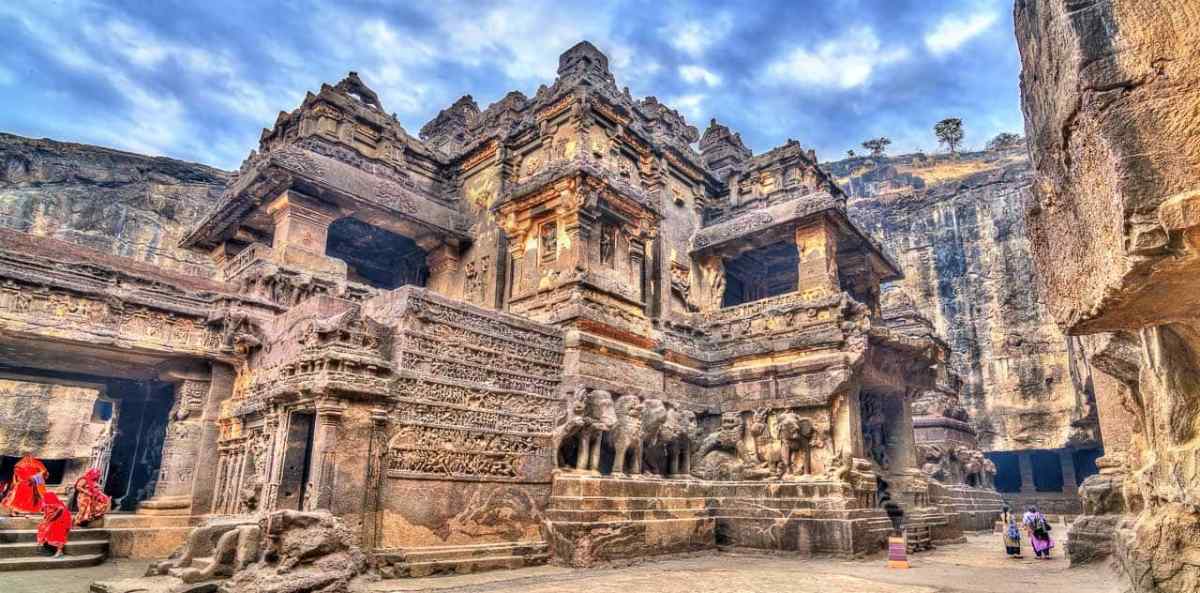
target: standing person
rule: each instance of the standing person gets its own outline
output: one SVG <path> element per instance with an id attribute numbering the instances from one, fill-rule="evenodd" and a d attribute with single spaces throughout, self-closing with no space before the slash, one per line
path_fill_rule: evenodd
<path id="1" fill-rule="evenodd" d="M 1006 553 L 1011 558 L 1022 558 L 1020 546 L 1020 530 L 1018 526 L 1016 517 L 1007 503 L 1005 503 L 1003 509 L 1002 517 L 1003 527 L 1002 537 Z"/>
<path id="2" fill-rule="evenodd" d="M 95 520 L 102 518 L 111 508 L 111 498 L 104 494 L 99 485 L 100 471 L 96 468 L 90 468 L 74 483 L 77 512 L 75 516 L 75 526 L 82 527 Z"/>
<path id="3" fill-rule="evenodd" d="M 20 460 L 14 465 L 12 481 L 8 493 L 0 504 L 9 510 L 10 514 L 33 514 L 42 510 L 43 502 L 46 493 L 45 482 L 48 475 L 48 469 L 29 452 L 25 452 Z"/>
<path id="4" fill-rule="evenodd" d="M 1036 506 L 1030 505 L 1022 518 L 1022 522 L 1026 529 L 1036 556 L 1042 559 L 1050 559 L 1051 550 L 1055 545 L 1050 535 L 1051 527 L 1049 522 Z"/>
<path id="5" fill-rule="evenodd" d="M 44 503 L 42 508 L 43 518 L 37 528 L 36 540 L 39 545 L 48 545 L 56 549 L 55 558 L 59 558 L 63 556 L 72 522 L 71 514 L 64 503 L 52 492 L 46 492 L 44 496 Z"/>

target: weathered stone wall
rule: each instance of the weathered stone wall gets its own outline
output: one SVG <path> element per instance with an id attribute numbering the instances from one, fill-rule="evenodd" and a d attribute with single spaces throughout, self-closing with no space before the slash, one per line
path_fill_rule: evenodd
<path id="1" fill-rule="evenodd" d="M 1046 449 L 1092 444 L 1094 433 L 1072 429 L 1072 422 L 1088 415 L 1084 386 L 1072 377 L 1067 340 L 1051 319 L 1036 286 L 1027 227 L 1023 218 L 1032 171 L 1023 149 L 946 155 L 910 155 L 848 159 L 824 165 L 848 193 L 850 217 L 884 243 L 900 263 L 906 276 L 900 283 L 951 348 L 951 365 L 963 380 L 961 402 L 971 413 L 982 447 L 989 450 Z"/>
<path id="2" fill-rule="evenodd" d="M 1022 0 L 1016 3 L 1015 24 L 1023 65 L 1021 91 L 1032 160 L 1037 173 L 1035 200 L 1028 212 L 1032 249 L 1050 309 L 1059 323 L 1076 335 L 1118 330 L 1136 332 L 1137 373 L 1115 366 L 1110 374 L 1127 384 L 1133 431 L 1120 488 L 1117 477 L 1088 495 L 1092 514 L 1110 513 L 1102 492 L 1122 492 L 1125 517 L 1116 527 L 1112 548 L 1129 590 L 1181 592 L 1200 589 L 1200 442 L 1200 236 L 1200 100 L 1200 6 L 1189 0 Z"/>
<path id="3" fill-rule="evenodd" d="M 212 270 L 205 256 L 177 247 L 180 238 L 206 214 L 222 192 L 229 174 L 211 167 L 164 158 L 156 158 L 99 147 L 23 137 L 0 133 L 0 227 L 16 229 L 33 235 L 48 236 L 185 273 L 208 277 Z"/>
<path id="4" fill-rule="evenodd" d="M 92 453 L 92 447 L 109 423 L 92 417 L 93 405 L 101 394 L 96 387 L 56 384 L 0 378 L 0 454 L 17 457 L 28 451 L 42 459 L 88 459 Z"/>

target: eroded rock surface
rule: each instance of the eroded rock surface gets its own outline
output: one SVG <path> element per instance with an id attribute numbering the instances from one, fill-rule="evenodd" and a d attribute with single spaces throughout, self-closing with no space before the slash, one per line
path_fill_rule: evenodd
<path id="1" fill-rule="evenodd" d="M 200 254 L 177 247 L 180 237 L 213 207 L 228 179 L 228 174 L 212 167 L 165 158 L 157 158 L 93 146 L 24 137 L 0 133 L 0 226 L 39 236 L 47 236 L 194 275 L 208 276 L 212 272 L 210 262 Z"/>
<path id="2" fill-rule="evenodd" d="M 1032 175 L 1024 147 L 953 155 L 910 154 L 893 157 L 859 157 L 825 164 L 850 195 L 849 210 L 852 218 L 881 240 L 899 260 L 906 273 L 900 283 L 950 347 L 952 368 L 963 380 L 961 400 L 973 417 L 981 446 L 991 451 L 1095 445 L 1098 437 L 1093 427 L 1071 426 L 1088 415 L 1083 387 L 1071 375 L 1068 342 L 1047 310 L 1037 289 L 1028 233 L 1023 217 Z"/>
<path id="3" fill-rule="evenodd" d="M 1138 347 L 1136 374 L 1121 363 L 1109 369 L 1129 386 L 1127 405 L 1133 428 L 1123 470 L 1124 518 L 1116 528 L 1112 548 L 1129 590 L 1179 592 L 1200 590 L 1200 360 L 1200 146 L 1195 142 L 1200 126 L 1200 4 L 1179 0 L 1097 0 L 1088 2 L 1022 0 L 1016 4 L 1015 24 L 1023 62 L 1022 99 L 1036 176 L 1034 201 L 1028 213 L 1032 250 L 1050 309 L 1061 326 L 1078 335 L 1115 330 L 1134 333 Z"/>

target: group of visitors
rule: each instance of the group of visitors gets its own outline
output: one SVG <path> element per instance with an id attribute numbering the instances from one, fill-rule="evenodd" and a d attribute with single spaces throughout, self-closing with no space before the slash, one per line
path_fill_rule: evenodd
<path id="1" fill-rule="evenodd" d="M 7 508 L 10 515 L 41 514 L 42 518 L 37 529 L 37 543 L 54 548 L 56 557 L 62 557 L 72 527 L 83 527 L 102 517 L 111 509 L 111 499 L 103 493 L 99 483 L 101 478 L 98 468 L 90 468 L 75 483 L 70 506 L 45 487 L 49 473 L 45 465 L 30 453 L 25 453 L 15 466 L 10 484 L 0 484 L 0 506 Z M 75 513 L 72 519 L 72 508 Z"/>
<path id="2" fill-rule="evenodd" d="M 1004 526 L 1002 537 L 1007 555 L 1012 558 L 1021 558 L 1021 532 L 1023 527 L 1036 557 L 1040 559 L 1050 559 L 1051 550 L 1055 545 L 1050 535 L 1051 525 L 1044 514 L 1038 510 L 1036 506 L 1029 506 L 1026 511 L 1021 517 L 1019 527 L 1016 515 L 1006 503 L 1003 509 L 1002 519 Z"/>

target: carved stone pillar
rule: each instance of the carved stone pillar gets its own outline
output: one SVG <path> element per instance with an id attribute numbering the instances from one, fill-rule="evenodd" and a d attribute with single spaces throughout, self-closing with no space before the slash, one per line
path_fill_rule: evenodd
<path id="1" fill-rule="evenodd" d="M 336 457 L 341 420 L 344 412 L 344 408 L 332 402 L 318 404 L 316 412 L 317 425 L 314 437 L 311 463 L 309 472 L 310 480 L 304 505 L 307 510 L 327 509 L 331 511 L 334 498 L 337 465 Z"/>
<path id="2" fill-rule="evenodd" d="M 174 384 L 175 402 L 169 413 L 168 422 L 162 449 L 160 469 L 153 496 L 139 504 L 138 512 L 143 514 L 188 515 L 192 511 L 193 488 L 203 432 L 202 414 L 211 389 L 211 372 L 203 364 L 192 367 L 183 367 L 167 370 L 160 375 L 162 379 Z"/>
<path id="3" fill-rule="evenodd" d="M 1017 453 L 1018 456 L 1019 470 L 1021 480 L 1020 493 L 1025 494 L 1036 494 L 1036 488 L 1034 478 L 1034 471 L 1030 452 L 1026 451 L 1021 451 Z"/>
<path id="4" fill-rule="evenodd" d="M 817 298 L 841 292 L 837 264 L 836 234 L 826 221 L 820 220 L 815 223 L 797 228 L 795 238 L 798 256 L 798 290 L 805 298 Z"/>
<path id="5" fill-rule="evenodd" d="M 1076 496 L 1078 492 L 1078 480 L 1076 475 L 1072 450 L 1067 449 L 1059 451 L 1059 457 L 1063 482 L 1063 493 L 1068 496 Z"/>
<path id="6" fill-rule="evenodd" d="M 301 268 L 309 271 L 346 276 L 346 265 L 343 261 L 325 256 L 329 225 L 339 217 L 334 208 L 302 194 L 288 189 L 275 199 L 267 208 L 274 221 L 273 250 L 277 263 Z"/>
<path id="7" fill-rule="evenodd" d="M 232 396 L 236 372 L 232 367 L 221 363 L 213 363 L 210 378 L 210 385 L 207 399 L 204 404 L 201 419 L 201 433 L 198 450 L 202 453 L 197 456 L 193 474 L 192 497 L 193 514 L 211 513 L 217 480 L 218 442 L 220 435 L 219 419 L 221 404 Z"/>
<path id="8" fill-rule="evenodd" d="M 446 243 L 439 237 L 426 237 L 417 241 L 418 246 L 426 251 L 426 262 L 429 272 L 427 287 L 436 292 L 447 296 L 456 297 L 461 296 L 456 293 L 455 286 L 460 266 L 460 256 L 458 246 L 452 243 Z"/>

